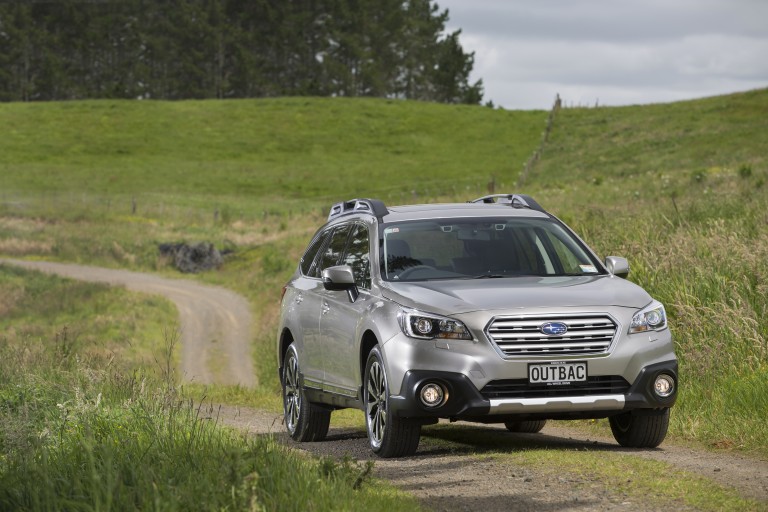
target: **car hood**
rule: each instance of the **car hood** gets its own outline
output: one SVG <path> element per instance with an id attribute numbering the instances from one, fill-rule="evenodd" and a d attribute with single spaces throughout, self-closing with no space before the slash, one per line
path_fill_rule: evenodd
<path id="1" fill-rule="evenodd" d="M 621 278 L 610 276 L 577 276 L 543 277 L 530 276 L 526 277 L 411 282 L 382 282 L 382 295 L 404 306 L 447 315 L 465 313 L 480 310 L 498 310 L 528 308 L 587 307 L 614 306 L 640 308 L 651 302 L 649 294 L 640 287 Z"/>

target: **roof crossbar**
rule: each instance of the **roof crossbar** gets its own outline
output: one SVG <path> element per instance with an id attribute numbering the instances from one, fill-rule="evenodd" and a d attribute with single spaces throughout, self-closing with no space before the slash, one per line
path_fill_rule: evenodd
<path id="1" fill-rule="evenodd" d="M 362 198 L 360 199 L 354 199 L 337 203 L 332 206 L 328 218 L 328 220 L 344 215 L 355 213 L 369 213 L 377 218 L 381 222 L 383 217 L 389 213 L 385 205 L 381 200 Z"/>
<path id="2" fill-rule="evenodd" d="M 469 203 L 504 204 L 517 208 L 527 208 L 545 213 L 546 213 L 543 207 L 529 195 L 521 194 L 495 194 L 491 195 L 487 195 L 471 201 Z"/>

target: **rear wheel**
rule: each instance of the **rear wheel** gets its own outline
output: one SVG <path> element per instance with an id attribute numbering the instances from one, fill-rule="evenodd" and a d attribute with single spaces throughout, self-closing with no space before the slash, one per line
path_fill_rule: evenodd
<path id="1" fill-rule="evenodd" d="M 537 433 L 541 431 L 546 424 L 547 420 L 530 420 L 526 421 L 510 422 L 505 422 L 505 425 L 508 431 L 518 433 Z"/>
<path id="2" fill-rule="evenodd" d="M 282 380 L 284 411 L 284 421 L 289 434 L 295 440 L 300 442 L 315 441 L 322 441 L 328 433 L 331 411 L 313 404 L 306 399 L 304 391 L 301 385 L 299 361 L 295 345 L 291 344 L 288 349 L 284 362 Z"/>
<path id="3" fill-rule="evenodd" d="M 663 441 L 666 435 L 668 429 L 670 413 L 670 409 L 665 409 L 663 413 L 656 415 L 634 415 L 630 412 L 610 417 L 609 420 L 612 432 L 616 440 L 621 446 L 637 448 L 654 448 L 660 445 Z"/>
<path id="4" fill-rule="evenodd" d="M 383 360 L 378 346 L 374 346 L 369 355 L 366 366 L 364 377 L 363 397 L 365 405 L 366 423 L 370 446 L 373 452 L 382 457 L 400 457 L 414 454 L 419 444 L 421 424 L 408 419 L 396 417 L 390 413 L 390 403 L 388 382 Z"/>

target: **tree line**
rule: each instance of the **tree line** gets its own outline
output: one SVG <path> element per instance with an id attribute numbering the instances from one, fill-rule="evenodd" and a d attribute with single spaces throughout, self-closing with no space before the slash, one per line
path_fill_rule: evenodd
<path id="1" fill-rule="evenodd" d="M 372 96 L 473 104 L 482 102 L 482 81 L 469 84 L 475 54 L 465 52 L 459 43 L 459 32 L 445 33 L 448 11 L 428 0 L 61 0 L 55 2 L 19 1 L 0 3 L 0 101 L 28 101 L 100 98 L 186 99 L 197 98 L 236 98 L 286 96 Z"/>

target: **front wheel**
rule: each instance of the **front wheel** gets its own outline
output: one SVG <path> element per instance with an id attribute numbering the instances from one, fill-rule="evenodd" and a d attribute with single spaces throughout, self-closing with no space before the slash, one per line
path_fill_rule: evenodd
<path id="1" fill-rule="evenodd" d="M 382 356 L 378 346 L 375 346 L 369 355 L 365 370 L 364 378 L 363 397 L 365 406 L 366 422 L 370 446 L 373 452 L 382 457 L 399 457 L 411 455 L 416 451 L 419 443 L 421 424 L 408 419 L 394 417 L 390 412 L 390 403 L 388 382 Z"/>
<path id="2" fill-rule="evenodd" d="M 666 435 L 668 428 L 670 415 L 670 411 L 667 407 L 662 414 L 654 415 L 634 415 L 630 412 L 610 417 L 609 420 L 612 432 L 617 442 L 623 447 L 642 448 L 656 448 L 662 443 Z"/>
<path id="3" fill-rule="evenodd" d="M 331 411 L 315 405 L 307 400 L 301 384 L 299 361 L 295 345 L 291 344 L 288 349 L 284 362 L 282 380 L 285 425 L 291 438 L 299 442 L 320 441 L 325 438 L 329 429 Z"/>

